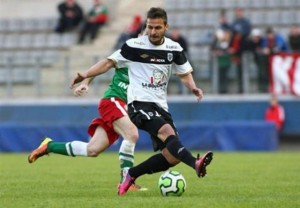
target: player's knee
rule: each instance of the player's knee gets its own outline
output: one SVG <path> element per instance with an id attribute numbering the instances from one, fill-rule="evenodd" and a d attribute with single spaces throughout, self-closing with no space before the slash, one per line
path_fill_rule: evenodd
<path id="1" fill-rule="evenodd" d="M 131 141 L 136 143 L 139 137 L 138 132 L 139 131 L 134 131 L 133 133 L 132 131 L 130 138 L 131 136 Z"/>
<path id="2" fill-rule="evenodd" d="M 90 146 L 88 145 L 87 149 L 87 153 L 89 157 L 96 157 L 102 152 L 100 150 L 92 146 Z"/>
<path id="3" fill-rule="evenodd" d="M 158 137 L 163 141 L 169 137 L 171 135 L 175 135 L 175 133 L 171 125 L 170 124 L 166 124 L 164 125 L 159 129 L 158 133 Z"/>
<path id="4" fill-rule="evenodd" d="M 122 135 L 123 137 L 132 142 L 136 143 L 139 137 L 138 131 L 135 127 L 133 128 L 128 129 L 128 132 L 127 130 L 124 136 Z"/>

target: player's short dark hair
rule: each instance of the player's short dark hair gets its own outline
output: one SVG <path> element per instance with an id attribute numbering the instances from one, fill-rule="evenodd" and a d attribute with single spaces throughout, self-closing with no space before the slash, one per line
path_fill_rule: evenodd
<path id="1" fill-rule="evenodd" d="M 147 20 L 148 18 L 151 19 L 155 19 L 159 18 L 163 19 L 163 20 L 166 25 L 168 21 L 167 16 L 167 14 L 165 10 L 159 7 L 152 7 L 147 13 Z"/>

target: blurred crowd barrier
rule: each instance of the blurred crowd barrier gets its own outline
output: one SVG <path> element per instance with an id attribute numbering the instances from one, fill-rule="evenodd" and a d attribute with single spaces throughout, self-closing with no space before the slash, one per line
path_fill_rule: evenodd
<path id="1" fill-rule="evenodd" d="M 67 55 L 62 55 L 58 57 L 57 52 L 50 50 L 27 52 L 17 52 L 14 54 L 4 54 L 0 59 L 0 85 L 2 85 L 0 93 L 5 97 L 13 97 L 18 95 L 18 91 L 22 90 L 19 86 L 25 86 L 29 87 L 30 92 L 27 97 L 45 97 L 54 95 L 65 96 L 73 96 L 68 86 L 73 76 L 78 72 L 85 70 L 93 64 L 97 62 L 101 57 L 95 56 L 89 60 L 85 59 L 81 65 L 74 64 L 78 58 Z M 242 66 L 241 81 L 243 90 L 242 94 L 246 94 L 273 93 L 300 96 L 300 77 L 298 60 L 300 56 L 298 53 L 282 53 L 273 55 L 269 57 L 261 57 L 266 59 L 264 67 L 258 66 L 254 60 L 253 54 L 249 52 L 242 55 Z M 220 94 L 224 88 L 224 82 L 226 81 L 227 94 L 239 94 L 239 89 L 237 65 L 231 63 L 226 75 L 219 73 L 223 73 L 219 69 L 218 57 L 211 55 L 209 61 L 208 68 L 206 73 L 200 73 L 204 71 L 195 69 L 193 73 L 197 84 L 208 94 Z M 92 95 L 97 96 L 101 96 L 101 89 L 105 89 L 113 76 L 115 70 L 110 71 L 96 78 L 92 84 Z M 169 85 L 170 94 L 178 94 L 179 89 L 173 76 Z M 55 69 L 46 67 L 54 61 L 57 65 Z M 47 87 L 51 84 L 53 86 Z"/>

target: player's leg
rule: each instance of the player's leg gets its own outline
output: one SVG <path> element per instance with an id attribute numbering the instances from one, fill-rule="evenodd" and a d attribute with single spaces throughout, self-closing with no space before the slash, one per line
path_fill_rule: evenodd
<path id="1" fill-rule="evenodd" d="M 169 153 L 175 158 L 183 162 L 196 170 L 198 176 L 205 176 L 205 171 L 202 166 L 205 166 L 209 164 L 212 158 L 212 153 L 208 152 L 204 157 L 205 158 L 205 162 L 192 156 L 191 152 L 182 145 L 178 137 L 176 128 L 170 113 L 155 104 L 151 103 L 143 103 L 135 102 L 128 105 L 130 115 L 134 123 L 140 128 L 148 132 L 152 135 L 156 135 L 163 143 L 160 148 L 161 150 L 165 147 Z M 199 160 L 201 161 L 199 166 Z M 170 159 L 170 155 L 168 156 Z"/>
<path id="2" fill-rule="evenodd" d="M 125 194 L 129 188 L 135 181 L 139 176 L 146 174 L 150 174 L 163 171 L 173 166 L 173 164 L 169 163 L 169 161 L 160 153 L 155 155 L 154 155 L 149 158 L 145 161 L 136 166 L 129 169 L 120 186 L 119 187 L 118 194 L 121 195 Z M 136 124 L 141 124 L 146 119 L 147 121 L 148 114 L 146 115 L 142 113 L 133 118 L 134 117 L 131 117 L 132 121 Z M 157 139 L 156 137 L 152 137 L 153 142 L 154 146 L 153 146 L 155 151 L 159 149 L 164 149 L 161 146 L 162 142 Z M 129 109 L 131 109 L 134 113 L 130 115 L 136 114 L 136 109 L 132 108 L 134 106 L 130 106 Z M 140 128 L 146 130 L 144 126 L 136 125 Z M 174 162 L 177 165 L 176 160 L 171 161 L 170 159 L 170 162 Z M 155 124 L 153 124 L 152 128 L 156 128 Z M 155 112 L 152 112 L 152 115 L 155 115 Z M 146 118 L 143 117 L 146 116 Z M 156 134 L 151 134 L 154 135 Z"/>
<path id="3" fill-rule="evenodd" d="M 103 127 L 98 125 L 94 134 L 87 145 L 87 156 L 92 157 L 96 157 L 108 148 L 110 145 L 109 139 L 107 133 Z"/>
<path id="4" fill-rule="evenodd" d="M 59 154 L 67 156 L 80 156 L 95 157 L 97 156 L 106 149 L 109 145 L 109 143 L 107 135 L 104 129 L 100 126 L 98 126 L 95 130 L 94 134 L 88 143 L 80 141 L 63 142 L 59 142 L 53 141 L 49 138 L 45 138 L 39 147 L 36 149 L 29 155 L 28 160 L 31 163 L 38 159 L 40 157 L 46 154 L 53 153 Z"/>
<path id="5" fill-rule="evenodd" d="M 127 173 L 128 168 L 133 167 L 134 157 L 134 151 L 136 142 L 138 138 L 138 131 L 134 124 L 130 120 L 127 113 L 127 103 L 121 99 L 112 97 L 108 99 L 103 99 L 100 104 L 99 112 L 102 116 L 103 120 L 105 121 L 106 125 L 110 127 L 111 131 L 106 131 L 111 133 L 109 137 L 112 138 L 113 134 L 120 135 L 124 138 L 120 147 L 119 151 L 119 155 L 121 174 L 121 182 L 123 179 L 123 175 Z M 132 185 L 129 190 L 140 190 L 140 187 L 137 185 Z"/>
<path id="6" fill-rule="evenodd" d="M 145 174 L 151 174 L 167 170 L 172 166 L 161 153 L 154 155 L 149 158 L 143 162 L 129 169 L 127 174 L 125 175 L 124 176 L 123 180 L 118 189 L 118 195 L 124 195 L 129 189 L 132 184 L 134 184 L 136 179 L 141 176 Z"/>
<path id="7" fill-rule="evenodd" d="M 145 161 L 134 167 L 130 168 L 129 173 L 130 175 L 136 179 L 142 175 L 147 174 L 151 174 L 159 172 L 164 171 L 176 165 L 181 161 L 175 158 L 168 152 L 166 148 L 164 148 L 161 152 L 152 156 Z"/>
<path id="8" fill-rule="evenodd" d="M 117 133 L 123 137 L 123 140 L 119 149 L 119 156 L 121 172 L 120 176 L 120 184 L 123 182 L 123 179 L 127 174 L 129 168 L 133 167 L 134 161 L 134 152 L 136 143 L 138 139 L 138 131 L 136 127 L 130 120 L 128 116 L 127 115 L 114 121 L 113 124 L 114 129 Z M 143 187 L 143 188 L 138 185 L 134 183 L 132 183 L 129 188 L 129 190 L 147 190 L 147 188 Z M 119 187 L 120 185 L 118 185 L 118 189 Z"/>
<path id="9" fill-rule="evenodd" d="M 151 174 L 159 172 L 168 170 L 171 167 L 179 163 L 180 161 L 172 156 L 167 150 L 165 147 L 163 150 L 162 148 L 162 153 L 157 154 L 152 156 L 145 161 L 136 166 L 133 167 L 129 169 L 127 174 L 125 175 L 123 180 L 120 186 L 119 185 L 118 194 L 120 195 L 124 195 L 128 190 L 131 185 L 134 184 L 136 179 L 141 176 L 145 174 Z M 161 142 L 155 143 L 155 139 L 153 137 L 153 141 L 155 150 L 156 150 L 156 147 L 161 148 Z"/>
<path id="10" fill-rule="evenodd" d="M 117 133 L 123 137 L 123 140 L 119 150 L 119 154 L 120 166 L 122 172 L 121 177 L 121 182 L 123 179 L 123 175 L 125 174 L 123 170 L 127 170 L 125 169 L 133 166 L 134 162 L 134 152 L 136 143 L 138 139 L 138 131 L 135 125 L 132 123 L 127 115 L 124 116 L 114 121 L 113 124 L 114 129 Z"/>
<path id="11" fill-rule="evenodd" d="M 136 178 L 144 174 L 150 174 L 166 170 L 179 162 L 178 160 L 182 161 L 195 169 L 196 169 L 197 175 L 200 176 L 197 172 L 206 173 L 205 168 L 208 164 L 206 159 L 212 158 L 212 153 L 206 154 L 202 159 L 198 159 L 194 158 L 190 152 L 180 143 L 177 137 L 177 131 L 174 125 L 170 114 L 164 111 L 157 108 L 152 104 L 142 103 L 133 103 L 129 105 L 129 111 L 132 121 L 140 128 L 148 132 L 152 135 L 157 135 L 160 140 L 156 146 L 161 149 L 163 154 L 157 154 L 151 157 L 145 161 L 134 167 L 129 169 L 128 174 L 125 176 L 123 181 L 119 188 L 118 193 L 120 196 L 126 193 L 131 184 L 135 182 Z"/>
<path id="12" fill-rule="evenodd" d="M 196 158 L 192 156 L 192 154 L 182 145 L 177 136 L 177 131 L 173 122 L 171 115 L 166 111 L 160 107 L 153 103 L 148 103 L 134 102 L 128 105 L 128 111 L 133 122 L 140 128 L 146 131 L 152 135 L 154 135 L 164 143 L 160 148 L 162 150 L 165 146 L 172 156 L 177 159 L 194 168 L 195 164 Z"/>
<path id="13" fill-rule="evenodd" d="M 157 113 L 151 112 L 156 115 L 147 120 L 145 120 L 143 125 L 145 130 L 149 132 L 153 135 L 157 135 L 158 138 L 163 142 L 166 149 L 165 153 L 169 153 L 173 156 L 167 155 L 169 159 L 173 157 L 172 156 L 186 164 L 196 170 L 198 177 L 204 177 L 206 173 L 206 166 L 211 162 L 213 153 L 208 151 L 203 157 L 199 158 L 195 158 L 188 149 L 183 146 L 179 139 L 176 128 L 173 121 L 171 114 L 158 106 L 154 106 L 152 110 L 154 109 Z M 151 107 L 149 110 L 151 111 Z"/>
<path id="14" fill-rule="evenodd" d="M 166 148 L 166 152 L 170 153 L 172 156 L 186 164 L 194 169 L 195 169 L 196 173 L 198 177 L 204 177 L 206 174 L 206 166 L 209 165 L 212 159 L 213 153 L 209 151 L 201 157 L 199 157 L 195 158 L 188 149 L 184 147 L 175 133 L 174 129 L 171 125 L 167 123 L 162 126 L 158 131 L 158 136 L 165 144 Z M 168 153 L 169 157 L 171 156 Z"/>
<path id="15" fill-rule="evenodd" d="M 97 126 L 95 131 L 93 135 L 88 143 L 80 141 L 62 142 L 50 142 L 47 149 L 48 153 L 53 153 L 60 154 L 68 156 L 74 156 L 72 157 L 79 156 L 95 157 L 97 156 L 106 149 L 109 145 L 108 138 L 106 132 L 101 126 Z"/>

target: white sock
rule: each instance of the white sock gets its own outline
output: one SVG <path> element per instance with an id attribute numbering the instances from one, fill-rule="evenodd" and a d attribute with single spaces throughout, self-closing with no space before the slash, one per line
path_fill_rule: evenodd
<path id="1" fill-rule="evenodd" d="M 80 156 L 87 156 L 87 147 L 88 143 L 79 141 L 71 141 L 73 142 L 69 142 L 66 144 L 66 148 L 69 155 Z"/>
<path id="2" fill-rule="evenodd" d="M 125 168 L 126 167 L 132 167 L 132 166 L 134 162 L 134 155 L 135 143 L 130 141 L 126 140 L 123 139 L 122 143 L 119 150 L 119 159 L 121 162 L 121 169 Z M 123 163 L 123 168 L 122 166 Z"/>

